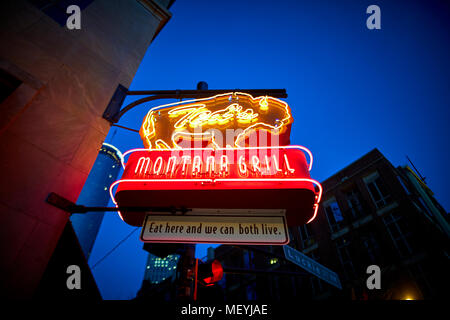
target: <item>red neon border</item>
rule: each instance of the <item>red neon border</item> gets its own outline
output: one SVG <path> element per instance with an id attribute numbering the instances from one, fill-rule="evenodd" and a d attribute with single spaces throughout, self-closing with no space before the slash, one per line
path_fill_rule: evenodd
<path id="1" fill-rule="evenodd" d="M 269 182 L 296 181 L 310 182 L 319 187 L 319 192 L 315 197 L 315 202 L 313 206 L 314 210 L 313 217 L 305 223 L 307 224 L 311 223 L 316 218 L 320 201 L 322 196 L 323 190 L 321 184 L 316 180 L 308 178 L 259 178 L 239 179 L 232 178 L 228 179 L 124 179 L 115 181 L 109 188 L 110 197 L 117 208 L 118 206 L 112 191 L 115 186 L 123 182 L 124 183 L 130 182 L 137 183 L 143 182 L 147 183 L 168 182 L 210 182 L 221 181 L 225 182 L 228 181 L 233 181 L 237 182 L 244 181 Z M 125 156 L 133 152 L 142 151 L 180 151 L 185 150 L 189 151 L 194 150 L 209 150 L 213 151 L 218 150 L 224 150 L 228 151 L 236 149 L 238 150 L 255 149 L 299 149 L 306 152 L 310 159 L 309 167 L 308 170 L 311 171 L 313 162 L 313 157 L 311 151 L 305 147 L 297 145 L 291 145 L 287 146 L 275 146 L 255 147 L 233 148 L 221 148 L 217 149 L 211 148 L 195 148 L 173 149 L 175 148 L 167 149 L 152 149 L 138 148 L 129 150 L 122 155 L 125 160 Z M 124 220 L 120 211 L 117 212 L 119 216 L 124 222 Z M 126 163 L 122 162 L 122 165 L 125 170 Z"/>
<path id="2" fill-rule="evenodd" d="M 223 150 L 227 151 L 236 150 L 243 150 L 266 149 L 299 149 L 305 152 L 309 155 L 310 162 L 308 166 L 308 171 L 311 171 L 313 162 L 313 157 L 311 151 L 305 147 L 298 145 L 290 145 L 286 146 L 275 146 L 253 147 L 231 148 L 216 148 L 218 149 L 210 148 L 184 148 L 156 149 L 152 149 L 138 148 L 129 150 L 122 154 L 125 161 L 125 156 L 134 152 L 143 151 L 183 151 L 208 150 L 212 151 Z M 123 169 L 127 163 L 122 162 Z"/>
<path id="3" fill-rule="evenodd" d="M 271 178 L 265 179 L 216 179 L 215 181 L 234 181 L 238 182 L 243 181 L 271 182 L 294 181 L 299 181 L 310 182 L 314 184 L 319 187 L 319 193 L 315 198 L 314 209 L 314 213 L 312 218 L 306 222 L 307 224 L 313 221 L 317 214 L 318 208 L 322 195 L 322 187 L 320 183 L 313 179 L 305 178 L 301 178 L 269 179 Z M 136 183 L 144 182 L 146 183 L 169 182 L 214 182 L 213 179 L 157 179 L 125 179 L 123 180 L 119 180 L 113 183 L 110 187 L 110 195 L 112 200 L 116 207 L 118 206 L 112 191 L 113 188 L 120 183 L 125 183 L 129 182 Z M 118 213 L 121 219 L 124 220 L 120 211 Z"/>

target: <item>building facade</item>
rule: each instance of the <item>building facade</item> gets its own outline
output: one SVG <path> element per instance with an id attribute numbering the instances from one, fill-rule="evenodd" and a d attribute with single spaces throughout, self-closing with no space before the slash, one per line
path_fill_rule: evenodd
<path id="1" fill-rule="evenodd" d="M 4 175 L 0 182 L 0 249 L 1 293 L 8 297 L 31 297 L 35 291 L 70 215 L 46 203 L 47 194 L 53 192 L 75 203 L 110 128 L 110 123 L 102 117 L 118 86 L 128 88 L 149 45 L 171 17 L 168 9 L 173 1 L 163 0 L 75 0 L 70 3 L 80 6 L 81 29 L 68 29 L 64 22 L 68 17 L 64 1 L 7 0 L 0 3 L 0 40 L 1 99 L 0 116 L 0 167 Z"/>
<path id="2" fill-rule="evenodd" d="M 332 270 L 338 273 L 343 289 L 339 290 L 319 279 L 306 273 L 295 275 L 290 272 L 302 272 L 300 268 L 282 259 L 283 251 L 278 247 L 267 247 L 265 254 L 220 245 L 216 250 L 216 257 L 227 267 L 253 269 L 257 271 L 253 274 L 226 274 L 222 284 L 228 299 L 235 298 L 253 300 L 259 299 L 284 300 L 293 298 L 358 300 L 373 299 L 441 299 L 448 296 L 446 285 L 449 281 L 449 248 L 448 215 L 434 198 L 431 191 L 408 166 L 395 168 L 378 150 L 375 149 L 329 178 L 322 182 L 324 192 L 317 219 L 310 224 L 290 229 L 290 246 L 302 252 Z M 366 282 L 370 274 L 366 269 L 372 265 L 379 266 L 381 273 L 381 289 L 368 289 Z M 283 271 L 263 273 L 259 271 Z"/>
<path id="3" fill-rule="evenodd" d="M 158 257 L 150 253 L 149 253 L 145 271 L 144 276 L 144 281 L 146 280 L 153 284 L 157 284 L 169 279 L 173 282 L 175 279 L 179 259 L 179 255 L 175 254 L 171 254 L 163 258 Z"/>
<path id="4" fill-rule="evenodd" d="M 424 188 L 428 189 L 412 172 L 408 167 L 394 167 L 376 148 L 358 160 L 323 182 L 324 194 L 318 221 L 311 225 L 302 227 L 299 248 L 311 255 L 316 255 L 328 266 L 339 273 L 344 286 L 339 296 L 357 299 L 434 299 L 445 296 L 445 289 L 442 285 L 442 279 L 449 279 L 445 270 L 449 268 L 448 259 L 448 246 L 449 242 L 447 214 L 429 192 L 423 193 Z M 365 284 L 368 277 L 367 267 L 371 265 L 378 265 L 381 270 L 381 289 L 369 290 Z M 426 203 L 436 203 L 433 209 Z"/>
<path id="5" fill-rule="evenodd" d="M 77 201 L 78 205 L 106 207 L 110 201 L 109 187 L 117 179 L 118 175 L 122 168 L 123 157 L 120 151 L 113 146 L 107 143 L 103 143 L 96 160 L 92 168 L 80 194 Z M 84 214 L 73 214 L 70 218 L 73 227 L 77 236 L 86 259 L 88 260 L 104 216 L 104 212 L 89 212 Z"/>
<path id="6" fill-rule="evenodd" d="M 145 268 L 144 278 L 141 287 L 137 293 L 136 299 L 140 300 L 163 301 L 183 301 L 189 298 L 192 292 L 192 281 L 188 274 L 188 269 L 194 264 L 195 245 L 166 244 L 154 243 L 144 243 L 144 250 L 149 252 L 147 262 Z"/>

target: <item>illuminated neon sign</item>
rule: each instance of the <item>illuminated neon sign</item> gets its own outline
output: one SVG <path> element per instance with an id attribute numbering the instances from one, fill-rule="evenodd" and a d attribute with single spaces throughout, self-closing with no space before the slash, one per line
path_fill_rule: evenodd
<path id="1" fill-rule="evenodd" d="M 223 153 L 218 156 L 215 151 L 211 150 L 210 155 L 206 156 L 195 154 L 180 155 L 168 154 L 143 154 L 137 161 L 135 165 L 134 175 L 138 177 L 143 177 L 155 179 L 163 178 L 180 177 L 191 179 L 204 176 L 213 178 L 216 177 L 228 177 L 234 168 L 234 176 L 238 175 L 242 177 L 261 176 L 288 176 L 295 173 L 295 169 L 291 168 L 288 157 L 285 153 L 281 159 L 275 154 L 271 155 L 265 154 L 262 156 L 254 154 L 250 156 L 246 156 L 243 152 L 234 159 L 234 154 L 229 154 Z"/>
<path id="2" fill-rule="evenodd" d="M 189 142 L 199 141 L 216 148 L 225 147 L 239 147 L 248 146 L 248 139 L 253 132 L 263 131 L 269 135 L 278 139 L 278 145 L 285 145 L 289 144 L 290 127 L 293 121 L 290 109 L 287 103 L 281 100 L 266 96 L 254 98 L 250 94 L 240 93 L 219 94 L 213 97 L 169 104 L 153 108 L 148 113 L 144 119 L 140 130 L 140 134 L 146 149 L 164 149 L 188 147 L 192 147 Z M 234 130 L 235 134 L 230 140 L 225 130 Z"/>
<path id="3" fill-rule="evenodd" d="M 266 209 L 274 209 L 284 211 L 288 225 L 296 226 L 312 222 L 316 216 L 322 193 L 322 186 L 310 177 L 313 158 L 310 151 L 304 147 L 290 145 L 290 132 L 293 121 L 290 108 L 286 102 L 268 96 L 254 97 L 248 94 L 232 92 L 205 98 L 168 104 L 152 108 L 144 118 L 140 131 L 145 148 L 131 150 L 124 153 L 125 164 L 122 178 L 111 185 L 110 194 L 115 204 L 120 207 L 171 207 L 197 209 L 228 209 L 253 212 Z M 132 211 L 119 211 L 122 219 L 130 225 L 142 226 L 148 212 Z"/>
<path id="4" fill-rule="evenodd" d="M 137 149 L 124 153 L 128 158 L 122 178 L 111 186 L 110 191 L 114 202 L 122 206 L 147 206 L 150 202 L 152 206 L 161 207 L 169 205 L 179 207 L 194 208 L 287 209 L 286 216 L 289 225 L 299 225 L 310 222 L 315 218 L 322 192 L 320 184 L 308 176 L 312 165 L 312 156 L 308 149 L 300 146 L 277 147 L 219 148 L 180 149 L 162 150 Z M 120 215 L 127 223 L 138 226 L 142 224 L 145 213 L 134 212 Z M 114 196 L 113 189 L 117 188 Z"/>

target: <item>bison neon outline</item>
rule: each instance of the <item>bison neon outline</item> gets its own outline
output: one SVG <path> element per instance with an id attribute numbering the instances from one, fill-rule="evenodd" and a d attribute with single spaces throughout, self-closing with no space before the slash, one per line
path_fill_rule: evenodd
<path id="1" fill-rule="evenodd" d="M 231 92 L 232 93 L 221 94 L 211 97 L 167 104 L 150 109 L 143 121 L 140 132 L 145 148 L 152 149 L 161 149 L 182 148 L 182 142 L 186 141 L 190 144 L 196 141 L 201 141 L 199 147 L 204 147 L 203 142 L 217 148 L 228 147 L 242 147 L 247 145 L 251 135 L 263 131 L 267 132 L 271 137 L 276 136 L 278 145 L 288 145 L 291 125 L 293 120 L 289 106 L 286 102 L 269 96 L 262 96 L 254 98 L 250 94 Z M 224 141 L 223 137 L 228 137 L 228 129 L 233 129 L 233 145 Z M 221 139 L 217 138 L 221 135 Z"/>

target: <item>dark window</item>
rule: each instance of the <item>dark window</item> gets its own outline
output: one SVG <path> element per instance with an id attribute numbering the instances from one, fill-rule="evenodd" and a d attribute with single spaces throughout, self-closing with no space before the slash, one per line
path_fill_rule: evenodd
<path id="1" fill-rule="evenodd" d="M 419 196 L 418 199 L 420 203 L 422 208 L 424 211 L 428 216 L 428 217 L 432 218 L 433 216 L 433 215 L 428 206 L 424 201 L 422 197 Z"/>
<path id="2" fill-rule="evenodd" d="M 347 202 L 350 209 L 351 214 L 353 218 L 358 218 L 362 216 L 363 216 L 363 211 L 360 193 L 357 189 L 353 189 L 345 193 L 346 194 Z"/>
<path id="3" fill-rule="evenodd" d="M 381 208 L 385 206 L 390 202 L 391 198 L 383 181 L 380 176 L 376 173 L 364 180 L 367 186 L 372 198 L 376 204 L 377 208 Z"/>
<path id="4" fill-rule="evenodd" d="M 299 227 L 298 228 L 300 236 L 300 246 L 303 250 L 304 249 L 310 246 L 314 243 L 314 239 L 312 238 L 312 234 L 311 229 L 309 224 L 306 224 Z"/>
<path id="5" fill-rule="evenodd" d="M 403 180 L 400 176 L 397 176 L 399 182 L 402 186 L 406 193 L 406 194 L 410 195 L 410 191 L 409 190 L 406 186 L 405 182 Z"/>
<path id="6" fill-rule="evenodd" d="M 246 289 L 247 300 L 255 300 L 257 299 L 256 288 L 256 284 L 257 283 L 253 282 L 249 284 Z"/>
<path id="7" fill-rule="evenodd" d="M 1 69 L 0 70 L 0 103 L 4 101 L 22 82 L 7 72 Z"/>
<path id="8" fill-rule="evenodd" d="M 340 238 L 336 241 L 336 245 L 338 256 L 343 268 L 347 279 L 351 279 L 355 273 L 355 271 L 351 257 L 350 252 L 350 241 L 345 238 Z"/>
<path id="9" fill-rule="evenodd" d="M 367 255 L 367 262 L 371 264 L 380 264 L 381 251 L 380 250 L 378 243 L 374 234 L 373 233 L 369 233 L 368 235 L 361 237 L 361 242 L 365 251 Z"/>
<path id="10" fill-rule="evenodd" d="M 244 263 L 243 267 L 247 269 L 251 269 L 254 268 L 254 254 L 252 251 L 244 250 L 243 253 L 244 260 L 243 264 Z"/>
<path id="11" fill-rule="evenodd" d="M 335 232 L 339 230 L 342 226 L 342 224 L 344 219 L 338 204 L 335 200 L 331 201 L 330 201 L 325 204 L 325 210 L 328 221 L 330 227 L 332 232 Z"/>
<path id="12" fill-rule="evenodd" d="M 405 257 L 409 255 L 413 252 L 411 245 L 411 233 L 404 217 L 399 214 L 394 212 L 394 213 L 388 215 L 383 217 L 383 221 L 387 228 L 389 234 L 394 243 L 394 244 L 401 256 Z"/>

